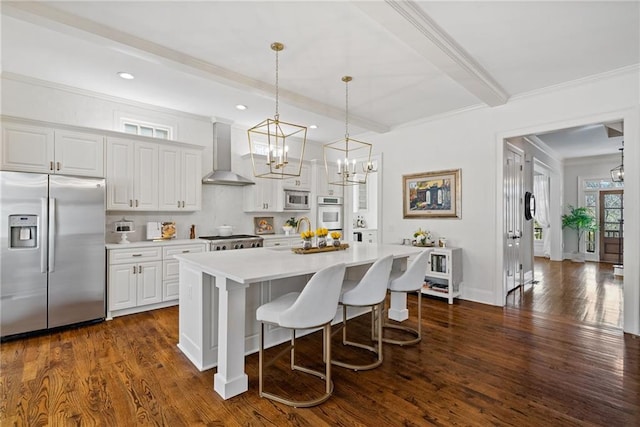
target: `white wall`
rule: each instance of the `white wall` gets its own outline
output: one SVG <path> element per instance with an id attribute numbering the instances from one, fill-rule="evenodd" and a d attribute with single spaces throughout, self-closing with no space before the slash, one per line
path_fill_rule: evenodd
<path id="1" fill-rule="evenodd" d="M 625 217 L 640 217 L 640 152 L 638 145 L 640 121 L 639 94 L 639 69 L 635 67 L 595 79 L 590 79 L 517 98 L 502 106 L 494 108 L 480 108 L 396 129 L 384 135 L 367 135 L 362 138 L 374 144 L 375 150 L 384 153 L 384 169 L 382 215 L 383 240 L 395 244 L 419 227 L 428 229 L 437 235 L 446 235 L 451 246 L 461 246 L 464 250 L 464 298 L 490 304 L 503 305 L 502 266 L 503 245 L 502 240 L 502 142 L 506 138 L 622 118 L 625 122 L 625 161 L 628 166 L 626 188 Z M 456 168 L 462 168 L 462 219 L 402 219 L 402 174 Z M 625 250 L 625 267 L 632 264 L 632 268 L 625 268 L 625 330 L 640 335 L 640 273 L 637 261 L 640 257 L 640 229 L 638 224 L 628 224 Z"/>

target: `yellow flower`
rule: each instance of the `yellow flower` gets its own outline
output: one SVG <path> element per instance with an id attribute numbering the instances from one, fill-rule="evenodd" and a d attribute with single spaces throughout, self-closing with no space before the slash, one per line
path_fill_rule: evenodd
<path id="1" fill-rule="evenodd" d="M 302 232 L 301 231 L 300 235 L 302 239 L 309 239 L 313 237 L 314 235 L 314 231 L 310 230 L 307 230 Z"/>
<path id="2" fill-rule="evenodd" d="M 331 238 L 335 240 L 340 239 L 341 235 L 342 234 L 338 231 L 334 231 L 330 233 L 331 237 Z"/>
<path id="3" fill-rule="evenodd" d="M 319 237 L 324 237 L 328 235 L 328 229 L 326 228 L 318 228 L 316 231 L 316 235 Z"/>

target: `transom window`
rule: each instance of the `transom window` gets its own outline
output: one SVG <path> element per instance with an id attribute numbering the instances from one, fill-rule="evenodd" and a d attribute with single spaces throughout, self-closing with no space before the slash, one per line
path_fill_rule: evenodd
<path id="1" fill-rule="evenodd" d="M 172 127 L 168 126 L 159 125 L 150 123 L 129 121 L 123 121 L 123 129 L 125 133 L 126 133 L 144 136 L 162 139 L 171 139 L 172 137 L 173 131 Z"/>

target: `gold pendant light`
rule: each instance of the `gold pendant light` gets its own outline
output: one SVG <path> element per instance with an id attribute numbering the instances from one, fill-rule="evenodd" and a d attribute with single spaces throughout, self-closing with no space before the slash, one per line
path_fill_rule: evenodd
<path id="1" fill-rule="evenodd" d="M 278 91 L 279 77 L 279 60 L 278 53 L 284 49 L 284 44 L 277 42 L 271 43 L 271 48 L 276 54 L 276 72 L 275 93 L 276 105 L 274 117 L 266 119 L 248 130 L 249 147 L 253 166 L 254 176 L 259 178 L 282 179 L 300 176 L 306 142 L 307 127 L 281 121 L 279 115 Z"/>
<path id="2" fill-rule="evenodd" d="M 348 83 L 354 79 L 350 76 L 345 76 L 341 79 L 345 84 L 345 138 L 328 144 L 323 146 L 325 166 L 329 184 L 335 185 L 346 186 L 365 184 L 369 173 L 375 172 L 371 158 L 372 145 L 349 137 L 348 106 L 349 97 L 348 88 Z"/>

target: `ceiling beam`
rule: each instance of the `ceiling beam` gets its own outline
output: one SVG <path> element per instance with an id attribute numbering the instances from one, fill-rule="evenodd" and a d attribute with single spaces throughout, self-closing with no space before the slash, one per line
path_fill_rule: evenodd
<path id="1" fill-rule="evenodd" d="M 382 2 L 352 0 L 352 3 L 383 27 L 421 55 L 488 106 L 496 106 L 505 104 L 510 97 L 494 78 L 467 52 L 450 36 L 414 1 L 406 0 L 401 1 L 389 0 Z"/>
<path id="2" fill-rule="evenodd" d="M 156 63 L 241 90 L 273 99 L 275 92 L 275 85 L 259 80 L 142 38 L 66 12 L 41 2 L 3 2 L 2 13 L 9 16 L 65 34 L 82 37 L 124 54 Z M 339 121 L 344 120 L 345 110 L 316 100 L 293 91 L 279 88 L 279 99 L 292 106 Z M 384 133 L 390 130 L 390 126 L 367 118 L 349 114 L 350 123 L 360 128 L 379 133 Z"/>

